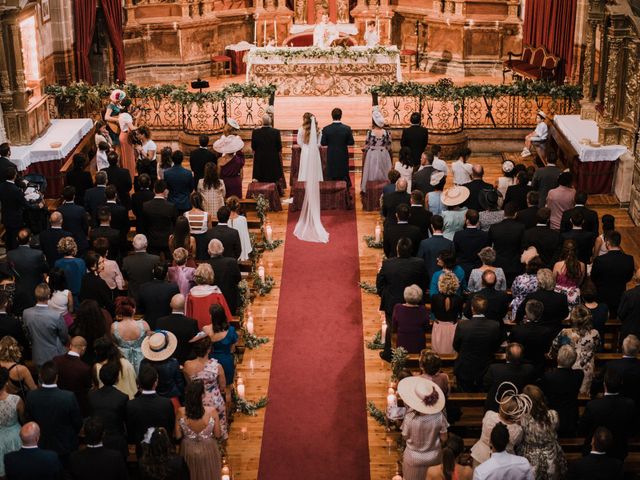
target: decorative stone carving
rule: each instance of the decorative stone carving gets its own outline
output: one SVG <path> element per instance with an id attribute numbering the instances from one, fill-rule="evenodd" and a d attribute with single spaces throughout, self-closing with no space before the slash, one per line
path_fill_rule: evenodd
<path id="1" fill-rule="evenodd" d="M 296 0 L 295 7 L 295 23 L 300 24 L 307 24 L 307 0 Z"/>
<path id="2" fill-rule="evenodd" d="M 349 0 L 337 0 L 337 19 L 338 23 L 349 23 Z"/>
<path id="3" fill-rule="evenodd" d="M 593 72 L 593 63 L 595 52 L 595 34 L 597 26 L 596 22 L 590 21 L 586 32 L 585 47 L 584 73 L 583 76 L 583 97 L 588 100 L 592 100 Z"/>
<path id="4" fill-rule="evenodd" d="M 616 106 L 615 99 L 616 101 L 619 84 L 619 61 L 620 49 L 622 45 L 622 39 L 613 37 L 609 41 L 608 63 L 604 101 L 604 105 L 605 109 L 603 115 L 604 120 L 609 123 L 613 121 Z"/>
<path id="5" fill-rule="evenodd" d="M 639 82 L 638 76 L 640 73 L 638 70 L 638 44 L 629 42 L 626 49 L 626 54 L 627 58 L 625 70 L 623 78 L 626 86 L 624 90 L 623 121 L 634 124 L 637 118 Z"/>

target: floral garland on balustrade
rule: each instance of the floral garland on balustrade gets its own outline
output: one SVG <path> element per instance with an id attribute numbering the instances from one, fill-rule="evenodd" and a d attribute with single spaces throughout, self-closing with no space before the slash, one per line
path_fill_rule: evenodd
<path id="1" fill-rule="evenodd" d="M 354 49 L 341 46 L 323 48 L 319 47 L 310 47 L 301 49 L 281 48 L 270 48 L 258 49 L 251 52 L 250 55 L 266 59 L 275 58 L 281 59 L 286 66 L 290 60 L 301 59 L 336 59 L 354 61 L 365 59 L 370 63 L 375 63 L 377 55 L 399 55 L 397 48 L 391 48 L 383 46 L 378 46 L 366 49 Z"/>
<path id="2" fill-rule="evenodd" d="M 268 401 L 268 397 L 261 397 L 255 402 L 249 401 L 243 398 L 239 397 L 234 387 L 231 392 L 233 402 L 236 408 L 236 412 L 249 416 L 257 416 L 257 410 L 263 408 L 267 405 Z"/>

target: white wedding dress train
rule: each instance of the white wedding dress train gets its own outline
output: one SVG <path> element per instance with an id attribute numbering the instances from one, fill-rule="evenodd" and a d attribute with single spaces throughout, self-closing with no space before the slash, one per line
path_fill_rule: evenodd
<path id="1" fill-rule="evenodd" d="M 323 226 L 321 220 L 320 188 L 319 184 L 322 179 L 322 168 L 321 159 L 318 147 L 317 129 L 315 118 L 312 118 L 309 142 L 307 148 L 305 184 L 305 195 L 300 216 L 295 228 L 294 234 L 298 239 L 309 242 L 326 243 L 329 241 L 329 234 Z"/>

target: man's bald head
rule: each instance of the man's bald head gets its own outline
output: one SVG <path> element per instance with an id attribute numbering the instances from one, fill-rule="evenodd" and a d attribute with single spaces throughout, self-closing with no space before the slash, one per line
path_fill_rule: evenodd
<path id="1" fill-rule="evenodd" d="M 405 178 L 401 178 L 397 180 L 396 185 L 396 190 L 402 192 L 406 192 L 408 185 L 407 181 Z"/>
<path id="2" fill-rule="evenodd" d="M 21 229 L 20 229 L 17 236 L 18 244 L 21 245 L 28 245 L 31 239 L 31 231 L 27 228 L 23 228 Z"/>
<path id="3" fill-rule="evenodd" d="M 63 218 L 61 213 L 57 211 L 54 211 L 50 216 L 50 222 L 51 226 L 55 226 L 58 227 L 62 225 Z"/>
<path id="4" fill-rule="evenodd" d="M 184 295 L 180 294 L 175 294 L 172 298 L 170 304 L 172 311 L 184 311 L 185 302 L 185 298 Z"/>
<path id="5" fill-rule="evenodd" d="M 497 280 L 495 272 L 492 270 L 487 270 L 483 273 L 482 278 L 482 283 L 484 287 L 489 288 L 494 288 Z"/>
<path id="6" fill-rule="evenodd" d="M 484 172 L 483 166 L 479 164 L 474 164 L 472 168 L 472 176 L 475 178 L 483 178 Z"/>
<path id="7" fill-rule="evenodd" d="M 267 127 L 272 125 L 272 119 L 270 115 L 268 114 L 264 114 L 262 117 L 262 122 L 263 126 Z"/>
<path id="8" fill-rule="evenodd" d="M 29 422 L 22 426 L 20 432 L 20 436 L 23 446 L 30 447 L 37 446 L 40 436 L 40 429 L 38 424 L 34 422 Z"/>
<path id="9" fill-rule="evenodd" d="M 85 352 L 87 346 L 87 342 L 85 338 L 81 336 L 75 336 L 71 338 L 70 345 L 70 351 L 72 351 L 77 353 L 81 355 Z"/>

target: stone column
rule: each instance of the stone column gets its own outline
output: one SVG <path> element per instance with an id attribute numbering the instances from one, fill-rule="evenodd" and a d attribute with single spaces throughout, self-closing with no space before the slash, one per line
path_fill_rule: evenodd
<path id="1" fill-rule="evenodd" d="M 15 63 L 15 68 L 14 77 L 15 87 L 13 94 L 14 108 L 21 109 L 26 109 L 28 103 L 24 92 L 26 87 L 25 78 L 20 31 L 19 25 L 14 20 L 8 24 L 12 47 L 13 47 L 13 55 Z"/>

